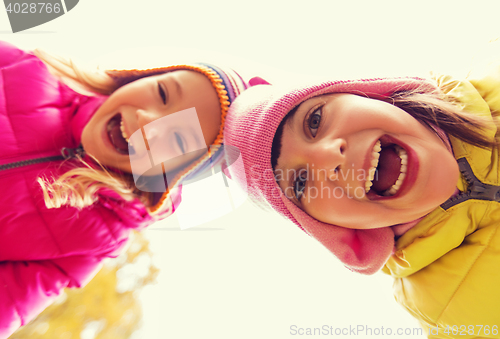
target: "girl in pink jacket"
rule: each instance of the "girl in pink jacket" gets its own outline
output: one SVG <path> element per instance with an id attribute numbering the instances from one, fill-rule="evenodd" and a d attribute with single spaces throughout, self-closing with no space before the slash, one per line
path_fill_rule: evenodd
<path id="1" fill-rule="evenodd" d="M 95 274 L 104 258 L 118 256 L 131 229 L 142 229 L 157 220 L 169 216 L 180 202 L 180 184 L 183 180 L 192 179 L 211 164 L 222 161 L 222 140 L 225 115 L 230 104 L 247 86 L 235 72 L 208 65 L 180 65 L 144 70 L 128 70 L 85 73 L 69 62 L 40 52 L 36 55 L 16 48 L 8 43 L 0 42 L 0 186 L 2 190 L 0 197 L 0 338 L 5 338 L 32 319 L 54 300 L 64 287 L 83 287 Z"/>

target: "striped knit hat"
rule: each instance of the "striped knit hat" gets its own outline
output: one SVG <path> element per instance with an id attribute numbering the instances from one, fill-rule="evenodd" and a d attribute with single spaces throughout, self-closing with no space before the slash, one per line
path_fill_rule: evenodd
<path id="1" fill-rule="evenodd" d="M 226 146 L 234 147 L 239 150 L 244 166 L 240 168 L 229 168 L 231 178 L 247 189 L 248 196 L 260 206 L 266 208 L 270 207 L 294 223 L 325 246 L 351 270 L 365 274 L 373 274 L 383 266 L 393 251 L 394 245 L 394 229 L 390 227 L 358 230 L 345 228 L 321 222 L 308 215 L 285 196 L 276 182 L 271 163 L 271 154 L 273 139 L 280 123 L 291 110 L 306 100 L 319 95 L 334 93 L 352 93 L 374 98 L 382 98 L 400 90 L 422 89 L 426 91 L 434 90 L 435 86 L 428 81 L 412 78 L 398 78 L 394 79 L 377 79 L 350 81 L 331 81 L 315 84 L 282 89 L 271 86 L 255 86 L 248 90 L 233 103 L 226 119 L 224 142 Z"/>
<path id="2" fill-rule="evenodd" d="M 186 70 L 195 71 L 204 75 L 208 78 L 216 91 L 219 99 L 221 111 L 221 123 L 218 135 L 206 154 L 175 174 L 172 180 L 165 185 L 167 187 L 166 191 L 162 193 L 158 192 L 153 193 L 153 197 L 148 210 L 151 214 L 160 214 L 168 204 L 169 189 L 179 185 L 185 180 L 191 180 L 209 170 L 214 166 L 219 166 L 224 162 L 223 149 L 223 138 L 226 115 L 229 107 L 236 97 L 250 86 L 241 78 L 241 76 L 231 69 L 207 64 L 200 63 L 194 64 L 174 65 L 166 67 L 143 70 L 120 70 L 106 71 L 110 75 L 119 87 L 144 77 L 156 75 L 178 70 Z"/>

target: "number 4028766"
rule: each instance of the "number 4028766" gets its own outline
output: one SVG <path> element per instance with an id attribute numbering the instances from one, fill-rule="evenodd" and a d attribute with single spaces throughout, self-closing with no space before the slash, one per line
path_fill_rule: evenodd
<path id="1" fill-rule="evenodd" d="M 497 336 L 499 332 L 498 329 L 498 325 L 493 325 L 490 329 L 490 325 L 467 325 L 469 326 L 463 325 L 458 326 L 454 325 L 452 326 L 447 326 L 443 333 L 450 334 L 450 333 L 454 335 L 467 335 L 465 334 L 474 335 L 488 335 L 492 334 Z"/>
<path id="2" fill-rule="evenodd" d="M 5 10 L 9 13 L 14 13 L 18 14 L 19 13 L 23 14 L 23 13 L 27 14 L 32 13 L 30 14 L 41 13 L 60 13 L 62 9 L 60 3 L 54 3 L 56 4 L 48 3 L 9 3 Z"/>

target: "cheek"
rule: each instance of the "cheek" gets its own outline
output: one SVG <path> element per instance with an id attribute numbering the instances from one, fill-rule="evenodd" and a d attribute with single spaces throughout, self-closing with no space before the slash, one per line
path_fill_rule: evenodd
<path id="1" fill-rule="evenodd" d="M 407 222 L 417 218 L 406 210 L 393 209 L 377 203 L 366 201 L 357 201 L 353 196 L 357 191 L 341 193 L 340 189 L 332 192 L 329 197 L 325 189 L 323 194 L 313 199 L 313 196 L 304 206 L 304 211 L 314 218 L 325 223 L 352 229 L 370 229 L 391 226 L 403 222 Z"/>
<path id="2" fill-rule="evenodd" d="M 325 188 L 321 190 L 317 190 L 313 187 L 310 191 L 310 195 L 303 198 L 304 211 L 313 217 L 321 221 L 331 224 L 339 225 L 343 226 L 350 225 L 364 219 L 367 211 L 366 207 L 360 202 L 355 199 L 360 199 L 355 195 L 363 195 L 362 189 L 358 192 L 354 191 L 347 191 L 339 187 Z"/>
<path id="3" fill-rule="evenodd" d="M 83 147 L 86 152 L 91 154 L 94 155 L 98 149 L 96 146 L 97 139 L 98 135 L 93 135 L 96 130 L 95 125 L 92 120 L 85 126 L 85 127 L 82 133 L 81 139 L 81 143 Z"/>
<path id="4" fill-rule="evenodd" d="M 221 114 L 220 109 L 217 104 L 217 106 L 207 109 L 202 110 L 198 113 L 197 109 L 198 116 L 206 145 L 209 146 L 213 144 L 220 130 L 221 118 Z"/>
<path id="5" fill-rule="evenodd" d="M 429 200 L 433 200 L 437 201 L 437 204 L 440 204 L 449 198 L 455 190 L 459 177 L 459 173 L 458 165 L 454 157 L 450 152 L 441 150 L 436 150 L 428 155 L 430 159 L 428 166 L 428 177 L 427 190 L 426 194 L 429 196 Z"/>

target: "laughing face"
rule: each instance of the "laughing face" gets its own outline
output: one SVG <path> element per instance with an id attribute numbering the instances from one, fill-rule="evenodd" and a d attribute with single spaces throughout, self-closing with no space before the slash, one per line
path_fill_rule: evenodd
<path id="1" fill-rule="evenodd" d="M 194 107 L 196 111 L 203 136 L 201 143 L 208 146 L 212 144 L 218 134 L 221 121 L 221 110 L 217 94 L 209 79 L 201 73 L 187 70 L 179 70 L 171 72 L 143 78 L 123 86 L 113 92 L 100 108 L 96 112 L 84 129 L 82 136 L 82 144 L 86 152 L 94 156 L 101 164 L 131 173 L 131 166 L 128 152 L 134 152 L 133 146 L 129 148 L 129 138 L 137 131 L 153 121 Z M 179 150 L 173 151 L 181 154 L 187 153 L 164 164 L 164 171 L 169 172 L 187 165 L 200 156 L 199 152 L 184 152 L 194 147 L 188 143 L 195 141 L 190 136 L 190 129 L 180 129 L 176 131 L 171 147 Z M 148 147 L 154 147 L 154 142 L 165 143 L 164 139 L 147 136 Z M 147 152 L 144 152 L 144 162 L 150 164 Z M 147 175 L 155 175 L 160 174 L 153 171 Z"/>
<path id="2" fill-rule="evenodd" d="M 351 94 L 331 94 L 312 98 L 302 103 L 283 128 L 281 153 L 274 172 L 285 195 L 307 213 L 318 220 L 327 223 L 355 229 L 378 228 L 412 221 L 427 214 L 449 198 L 454 193 L 459 175 L 458 165 L 453 155 L 437 134 L 397 107 L 385 102 Z"/>

